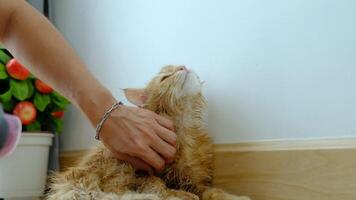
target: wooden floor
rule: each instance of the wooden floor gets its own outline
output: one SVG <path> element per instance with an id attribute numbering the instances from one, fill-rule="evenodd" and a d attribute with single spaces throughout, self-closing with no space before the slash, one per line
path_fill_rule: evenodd
<path id="1" fill-rule="evenodd" d="M 248 152 L 232 153 L 220 152 L 216 154 L 215 167 L 215 186 L 223 188 L 233 193 L 240 194 L 247 194 L 255 200 L 356 200 L 356 149 L 349 149 L 345 150 L 310 150 L 255 152 Z"/>
<path id="2" fill-rule="evenodd" d="M 215 160 L 214 185 L 235 194 L 246 195 L 250 196 L 254 200 L 356 200 L 356 139 L 340 139 L 338 140 L 288 141 L 278 141 L 236 144 L 221 144 L 215 146 Z M 83 151 L 75 152 L 64 152 L 61 157 L 61 161 L 64 167 L 71 165 L 83 155 Z"/>

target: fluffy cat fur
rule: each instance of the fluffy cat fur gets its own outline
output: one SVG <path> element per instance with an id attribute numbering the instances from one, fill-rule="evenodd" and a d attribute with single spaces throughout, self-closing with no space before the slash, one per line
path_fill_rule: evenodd
<path id="1" fill-rule="evenodd" d="M 88 154 L 78 165 L 54 176 L 52 180 L 51 191 L 47 198 L 49 200 L 87 200 L 91 199 L 96 200 L 174 200 L 248 200 L 248 197 L 238 197 L 211 186 L 212 180 L 212 167 L 213 161 L 212 142 L 205 129 L 203 119 L 205 101 L 201 91 L 201 84 L 197 75 L 183 66 L 174 66 L 170 65 L 161 69 L 160 73 L 154 77 L 144 89 L 126 89 L 125 94 L 129 101 L 171 119 L 175 123 L 177 136 L 177 152 L 175 161 L 171 164 L 160 174 L 152 175 L 138 176 L 131 165 L 116 159 L 108 149 L 101 145 Z"/>

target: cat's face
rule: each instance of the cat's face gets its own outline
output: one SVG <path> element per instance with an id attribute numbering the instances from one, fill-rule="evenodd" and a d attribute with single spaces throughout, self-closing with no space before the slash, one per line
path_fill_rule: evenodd
<path id="1" fill-rule="evenodd" d="M 146 88 L 146 90 L 161 96 L 170 96 L 177 99 L 185 97 L 191 97 L 201 92 L 201 83 L 198 76 L 194 71 L 190 70 L 184 66 L 180 65 L 181 66 L 169 65 L 162 68 L 160 72 L 153 78 Z"/>
<path id="2" fill-rule="evenodd" d="M 148 107 L 156 106 L 157 107 L 163 107 L 163 109 L 171 108 L 180 104 L 188 103 L 188 102 L 195 98 L 201 98 L 201 82 L 199 78 L 196 73 L 183 66 L 168 65 L 162 68 L 158 74 L 154 77 L 144 89 L 126 89 L 125 92 L 127 99 L 132 103 L 139 106 L 144 106 L 148 105 Z"/>

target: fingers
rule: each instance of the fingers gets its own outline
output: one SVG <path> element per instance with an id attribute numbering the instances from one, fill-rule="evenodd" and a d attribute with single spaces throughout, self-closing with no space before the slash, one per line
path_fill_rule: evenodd
<path id="1" fill-rule="evenodd" d="M 158 154 L 162 156 L 167 163 L 172 163 L 175 157 L 176 151 L 176 149 L 171 145 L 160 138 L 159 136 L 155 135 L 154 134 L 153 142 L 152 140 L 151 146 Z"/>
<path id="2" fill-rule="evenodd" d="M 147 171 L 152 173 L 153 169 L 157 172 L 161 172 L 165 168 L 165 164 L 173 161 L 176 153 L 175 144 L 176 146 L 176 134 L 173 132 L 174 126 L 170 120 L 158 115 L 154 112 L 138 108 L 133 108 L 127 107 L 126 111 L 129 113 L 123 114 L 123 111 L 126 107 L 123 107 L 118 115 L 111 115 L 111 118 L 107 121 L 102 133 L 102 141 L 114 154 L 118 159 L 126 161 L 134 166 L 135 168 Z M 107 133 L 117 133 L 115 134 L 105 134 L 105 129 Z M 109 122 L 113 122 L 111 127 Z"/>
<path id="3" fill-rule="evenodd" d="M 176 146 L 177 135 L 173 132 L 163 127 L 159 126 L 155 127 L 156 136 L 157 135 L 163 140 L 169 144 L 174 147 Z"/>
<path id="4" fill-rule="evenodd" d="M 114 154 L 117 159 L 125 161 L 133 165 L 135 169 L 143 170 L 147 172 L 151 175 L 155 174 L 153 172 L 153 171 L 152 167 L 148 165 L 148 164 L 141 160 L 137 158 L 126 154 L 120 153 L 116 153 Z"/>
<path id="5" fill-rule="evenodd" d="M 176 147 L 176 134 L 172 131 L 173 129 L 173 123 L 169 120 L 163 117 L 156 114 L 155 113 L 155 118 L 158 123 L 157 126 L 153 127 L 156 134 L 154 135 L 153 140 L 150 146 L 166 160 L 166 162 L 171 163 L 174 159 L 176 152 L 175 145 Z"/>
<path id="6" fill-rule="evenodd" d="M 169 120 L 161 116 L 154 114 L 156 115 L 155 118 L 158 123 L 159 126 L 155 127 L 155 131 L 158 136 L 165 141 L 173 146 L 176 146 L 176 138 L 177 138 L 176 134 L 172 131 L 173 129 L 173 123 Z"/>
<path id="7" fill-rule="evenodd" d="M 164 127 L 173 131 L 174 131 L 174 125 L 172 121 L 155 113 L 154 112 L 154 117 L 159 124 Z"/>
<path id="8" fill-rule="evenodd" d="M 165 161 L 161 158 L 162 157 L 153 150 L 149 147 L 148 147 L 143 150 L 137 152 L 137 157 L 139 157 L 144 161 L 153 167 L 156 171 L 157 172 L 162 172 L 165 166 Z"/>

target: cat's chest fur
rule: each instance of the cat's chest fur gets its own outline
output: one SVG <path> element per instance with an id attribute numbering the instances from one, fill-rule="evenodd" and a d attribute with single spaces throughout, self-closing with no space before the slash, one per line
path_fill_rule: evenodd
<path id="1" fill-rule="evenodd" d="M 159 175 L 166 183 L 169 188 L 176 189 L 183 189 L 187 191 L 193 191 L 197 189 L 195 183 L 204 181 L 209 182 L 211 179 L 212 151 L 212 145 L 211 141 L 209 137 L 204 130 L 192 127 L 185 127 L 183 126 L 177 130 L 177 152 L 175 161 L 165 169 L 163 173 L 159 174 Z"/>

